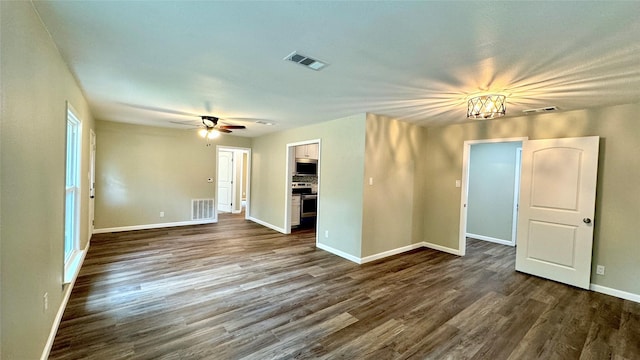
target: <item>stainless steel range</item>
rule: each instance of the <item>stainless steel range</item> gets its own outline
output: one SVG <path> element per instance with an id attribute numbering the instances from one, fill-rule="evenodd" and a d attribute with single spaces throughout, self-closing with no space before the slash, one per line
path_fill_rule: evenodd
<path id="1" fill-rule="evenodd" d="M 308 218 L 315 218 L 317 215 L 317 200 L 316 185 L 312 183 L 298 182 L 292 182 L 292 194 L 301 194 L 301 203 L 300 207 L 301 211 L 300 217 L 303 219 Z"/>

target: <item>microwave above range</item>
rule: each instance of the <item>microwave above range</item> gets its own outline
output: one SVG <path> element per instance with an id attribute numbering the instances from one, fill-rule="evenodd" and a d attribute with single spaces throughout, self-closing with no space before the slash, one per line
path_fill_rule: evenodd
<path id="1" fill-rule="evenodd" d="M 318 160 L 314 159 L 302 158 L 296 158 L 295 165 L 295 169 L 294 174 L 300 176 L 316 176 L 318 173 Z"/>

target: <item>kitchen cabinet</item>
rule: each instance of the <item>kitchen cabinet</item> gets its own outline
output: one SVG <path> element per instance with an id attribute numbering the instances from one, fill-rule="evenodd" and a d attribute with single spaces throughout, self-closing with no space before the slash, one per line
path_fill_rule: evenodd
<path id="1" fill-rule="evenodd" d="M 291 176 L 295 176 L 296 170 L 296 165 L 297 151 L 296 147 L 293 148 L 294 152 L 293 157 L 290 158 L 289 164 L 289 168 L 291 172 Z"/>
<path id="2" fill-rule="evenodd" d="M 299 194 L 293 194 L 292 198 L 291 215 L 291 226 L 298 226 L 300 225 L 301 215 L 301 195 Z"/>
<path id="3" fill-rule="evenodd" d="M 304 158 L 315 159 L 317 160 L 319 156 L 319 147 L 317 143 L 315 144 L 309 144 L 296 146 L 295 151 L 295 157 L 298 158 Z"/>

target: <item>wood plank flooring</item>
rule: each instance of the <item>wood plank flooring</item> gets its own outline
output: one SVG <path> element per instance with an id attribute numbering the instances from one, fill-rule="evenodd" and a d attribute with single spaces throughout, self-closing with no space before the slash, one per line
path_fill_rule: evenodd
<path id="1" fill-rule="evenodd" d="M 421 249 L 363 265 L 358 265 L 315 248 L 314 230 L 302 230 L 290 235 L 283 235 L 237 216 L 224 215 L 218 224 L 94 235 L 89 252 L 73 291 L 55 340 L 49 359 L 447 359 L 640 359 L 640 304 L 578 289 L 514 272 L 514 248 L 470 239 L 466 257 L 459 257 L 427 249 Z"/>

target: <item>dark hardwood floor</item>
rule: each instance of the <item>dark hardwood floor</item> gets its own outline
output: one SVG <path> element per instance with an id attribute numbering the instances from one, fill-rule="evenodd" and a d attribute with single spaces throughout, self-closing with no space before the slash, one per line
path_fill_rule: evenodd
<path id="1" fill-rule="evenodd" d="M 50 359 L 316 359 L 640 359 L 640 304 L 567 286 L 514 272 L 514 248 L 470 239 L 466 257 L 459 257 L 428 249 L 421 249 L 363 265 L 358 265 L 315 248 L 313 230 L 302 230 L 286 236 L 236 216 L 224 215 L 218 224 L 132 232 L 94 235 L 89 252 L 73 291 L 55 340 Z"/>

